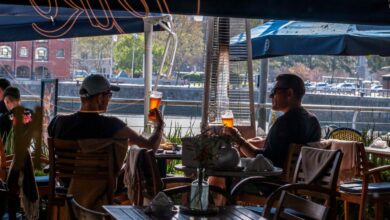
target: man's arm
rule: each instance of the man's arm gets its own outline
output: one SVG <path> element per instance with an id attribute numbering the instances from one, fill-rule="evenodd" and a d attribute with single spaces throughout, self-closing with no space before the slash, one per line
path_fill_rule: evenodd
<path id="1" fill-rule="evenodd" d="M 224 133 L 228 135 L 231 135 L 235 140 L 238 146 L 237 147 L 239 151 L 247 157 L 254 157 L 260 152 L 259 148 L 260 146 L 264 146 L 265 141 L 266 140 L 259 137 L 253 138 L 249 140 L 251 141 L 246 140 L 240 133 L 237 128 L 224 128 Z M 256 146 L 251 143 L 251 142 L 255 142 Z"/>
<path id="2" fill-rule="evenodd" d="M 164 123 L 162 119 L 162 117 L 160 113 L 157 109 L 154 109 L 150 111 L 155 111 L 156 117 L 156 121 L 157 125 L 154 130 L 152 134 L 149 138 L 146 138 L 140 134 L 136 132 L 127 126 L 120 130 L 116 133 L 115 137 L 122 138 L 128 138 L 129 140 L 129 145 L 135 144 L 136 145 L 143 148 L 152 149 L 155 151 L 157 150 L 160 144 L 163 133 Z"/>

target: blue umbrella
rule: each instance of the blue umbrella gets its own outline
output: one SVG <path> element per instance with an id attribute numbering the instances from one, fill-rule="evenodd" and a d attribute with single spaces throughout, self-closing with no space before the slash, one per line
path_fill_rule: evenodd
<path id="1" fill-rule="evenodd" d="M 390 26 L 360 25 L 311 22 L 292 21 L 274 20 L 254 28 L 251 31 L 253 54 L 254 59 L 288 55 L 352 55 L 356 56 L 363 55 L 375 55 L 390 56 Z M 245 32 L 231 38 L 230 43 L 231 47 L 239 46 L 245 43 Z M 245 59 L 245 57 L 233 57 L 233 59 Z"/>
<path id="2" fill-rule="evenodd" d="M 87 1 L 91 7 L 97 9 L 101 8 L 103 4 L 107 4 L 113 10 L 121 10 L 136 11 L 141 13 L 145 12 L 199 15 L 223 17 L 238 17 L 253 18 L 272 19 L 301 20 L 354 23 L 383 24 L 383 25 L 390 24 L 390 10 L 388 0 L 240 0 L 144 0 L 140 1 L 130 0 L 107 0 L 103 1 L 93 0 Z M 71 3 L 79 5 L 81 1 L 36 1 L 40 6 L 55 2 L 60 6 L 65 7 L 71 7 Z M 2 3 L 29 5 L 33 1 L 25 0 L 3 0 Z"/>
<path id="3" fill-rule="evenodd" d="M 111 11 L 114 18 L 117 23 L 117 27 L 109 28 L 104 28 L 98 27 L 100 22 L 101 26 L 112 24 L 113 20 L 112 18 L 107 18 L 107 14 L 101 10 L 93 10 L 94 17 L 90 16 L 88 17 L 86 12 L 82 11 L 73 19 L 70 17 L 75 14 L 76 9 L 64 8 L 60 7 L 57 14 L 55 14 L 53 9 L 47 17 L 42 16 L 30 5 L 23 6 L 19 5 L 0 4 L 0 34 L 0 42 L 11 41 L 31 40 L 51 38 L 64 38 L 88 36 L 107 35 L 126 33 L 138 33 L 144 31 L 144 23 L 142 18 L 136 17 L 124 11 Z M 41 7 L 40 9 L 45 12 L 50 11 L 47 7 Z M 40 33 L 37 29 L 43 30 Z M 156 31 L 160 28 L 156 26 Z M 36 28 L 32 25 L 33 23 Z"/>

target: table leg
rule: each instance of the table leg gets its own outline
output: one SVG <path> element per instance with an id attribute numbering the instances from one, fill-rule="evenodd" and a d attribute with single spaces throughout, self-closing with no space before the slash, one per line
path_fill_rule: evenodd
<path id="1" fill-rule="evenodd" d="M 231 195 L 231 191 L 233 186 L 233 177 L 225 177 L 225 184 L 227 195 L 228 204 L 233 204 L 233 203 L 232 199 L 230 195 Z"/>
<path id="2" fill-rule="evenodd" d="M 160 175 L 162 178 L 166 177 L 167 171 L 167 160 L 165 159 L 157 159 L 157 161 L 159 169 Z"/>

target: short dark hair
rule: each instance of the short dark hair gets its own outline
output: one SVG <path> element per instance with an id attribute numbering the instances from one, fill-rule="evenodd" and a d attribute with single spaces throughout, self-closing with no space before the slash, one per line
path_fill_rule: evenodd
<path id="1" fill-rule="evenodd" d="M 4 90 L 8 87 L 10 86 L 10 81 L 4 78 L 0 78 L 0 89 Z"/>
<path id="2" fill-rule="evenodd" d="M 10 86 L 6 88 L 4 92 L 4 98 L 7 97 L 8 97 L 12 100 L 14 101 L 19 100 L 20 100 L 20 93 L 19 89 L 15 87 Z"/>
<path id="3" fill-rule="evenodd" d="M 302 100 L 302 99 L 305 94 L 305 89 L 304 82 L 301 77 L 298 76 L 298 75 L 287 73 L 283 74 L 281 74 L 277 76 L 276 81 L 277 81 L 283 84 L 284 87 L 291 88 L 293 91 L 297 99 Z"/>

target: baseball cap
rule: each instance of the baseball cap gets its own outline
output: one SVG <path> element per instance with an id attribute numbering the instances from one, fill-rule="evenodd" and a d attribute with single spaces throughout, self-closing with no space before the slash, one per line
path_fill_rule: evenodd
<path id="1" fill-rule="evenodd" d="M 109 90 L 114 91 L 119 91 L 120 87 L 112 85 L 110 83 L 104 76 L 97 74 L 93 74 L 88 76 L 84 79 L 80 88 L 80 96 L 85 97 L 93 96 L 98 94 Z"/>

